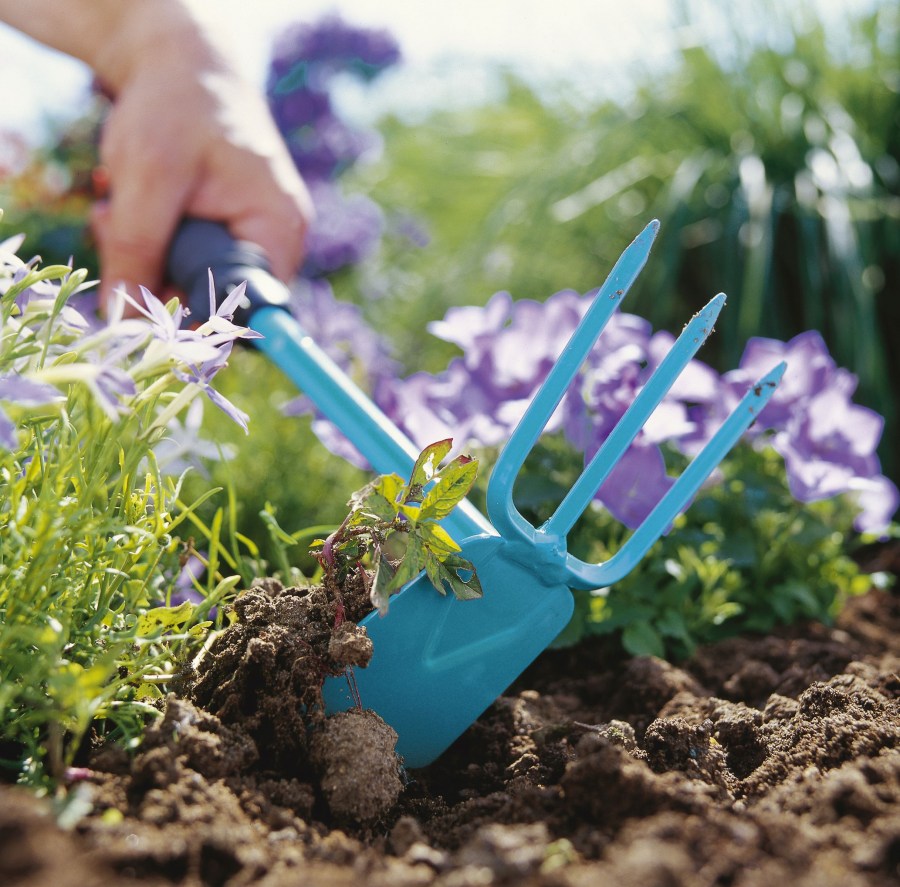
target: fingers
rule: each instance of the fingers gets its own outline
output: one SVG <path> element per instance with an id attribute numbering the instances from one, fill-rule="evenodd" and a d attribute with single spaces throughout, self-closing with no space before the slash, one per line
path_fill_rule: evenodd
<path id="1" fill-rule="evenodd" d="M 106 159 L 110 177 L 111 191 L 109 199 L 97 204 L 92 212 L 92 226 L 97 240 L 101 271 L 100 302 L 104 311 L 114 287 L 124 285 L 131 295 L 138 297 L 138 286 L 143 285 L 155 293 L 161 285 L 166 250 L 184 205 L 190 176 L 175 168 L 167 167 L 151 151 L 134 153 L 125 145 L 116 144 L 108 151 Z"/>
<path id="2" fill-rule="evenodd" d="M 302 189 L 293 200 L 288 200 L 280 211 L 256 212 L 227 221 L 233 237 L 255 243 L 265 251 L 273 274 L 286 283 L 297 274 L 303 259 L 305 238 L 313 215 L 312 201 L 301 182 Z"/>
<path id="3" fill-rule="evenodd" d="M 97 207 L 92 217 L 101 261 L 101 307 L 106 305 L 114 288 L 123 283 L 133 296 L 141 284 L 156 292 L 162 284 L 165 256 L 173 233 L 182 216 L 192 216 L 225 223 L 234 237 L 256 243 L 266 252 L 273 273 L 287 283 L 297 272 L 303 257 L 304 239 L 313 214 L 312 201 L 261 96 L 227 72 L 203 77 L 180 55 L 161 71 L 144 69 L 120 92 L 106 125 L 101 144 L 101 158 L 109 173 L 110 194 L 108 202 Z"/>

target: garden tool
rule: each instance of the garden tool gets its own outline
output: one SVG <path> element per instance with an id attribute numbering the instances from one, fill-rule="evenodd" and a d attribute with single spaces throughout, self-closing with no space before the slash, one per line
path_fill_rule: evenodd
<path id="1" fill-rule="evenodd" d="M 377 712 L 398 734 L 397 750 L 408 768 L 422 767 L 436 759 L 521 673 L 565 628 L 575 607 L 571 589 L 602 590 L 624 577 L 646 554 L 768 402 L 786 367 L 782 362 L 748 390 L 745 396 L 646 518 L 607 562 L 587 564 L 566 551 L 566 536 L 653 411 L 712 330 L 725 298 L 721 293 L 694 316 L 548 521 L 538 528 L 528 523 L 513 503 L 513 487 L 517 474 L 603 329 L 643 267 L 659 226 L 655 220 L 625 249 L 498 457 L 487 487 L 488 520 L 467 501 L 451 513 L 442 524 L 461 546 L 460 555 L 474 565 L 484 592 L 478 600 L 462 600 L 438 594 L 423 574 L 392 596 L 386 616 L 374 612 L 362 620 L 375 648 L 369 667 L 354 670 L 355 691 L 345 677 L 327 678 L 323 691 L 327 712 L 333 713 L 359 704 Z M 380 472 L 409 476 L 419 451 L 310 339 L 286 308 L 288 291 L 267 272 L 259 249 L 234 241 L 221 225 L 187 219 L 177 233 L 170 256 L 170 277 L 188 296 L 193 313 L 204 314 L 208 300 L 207 268 L 223 294 L 245 279 L 248 283 L 243 316 L 235 319 L 263 335 L 252 343 L 274 361 Z"/>

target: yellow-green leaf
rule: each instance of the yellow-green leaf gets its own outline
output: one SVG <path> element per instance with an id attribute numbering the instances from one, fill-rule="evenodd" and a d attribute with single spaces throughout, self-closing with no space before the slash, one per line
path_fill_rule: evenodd
<path id="1" fill-rule="evenodd" d="M 437 472 L 440 463 L 452 449 L 452 439 L 448 438 L 429 445 L 420 454 L 414 466 L 408 486 L 424 486 Z"/>
<path id="2" fill-rule="evenodd" d="M 140 615 L 137 625 L 137 633 L 139 637 L 145 637 L 161 629 L 169 629 L 182 626 L 192 618 L 194 611 L 194 605 L 188 600 L 176 607 L 159 607 L 153 608 Z"/>
<path id="3" fill-rule="evenodd" d="M 426 519 L 440 520 L 447 516 L 457 504 L 465 498 L 475 481 L 478 465 L 476 461 L 464 456 L 460 456 L 444 468 L 440 473 L 434 486 L 425 496 L 422 502 L 419 514 L 419 521 Z"/>
<path id="4" fill-rule="evenodd" d="M 418 529 L 425 545 L 439 558 L 460 551 L 460 547 L 447 532 L 439 524 L 424 524 Z"/>

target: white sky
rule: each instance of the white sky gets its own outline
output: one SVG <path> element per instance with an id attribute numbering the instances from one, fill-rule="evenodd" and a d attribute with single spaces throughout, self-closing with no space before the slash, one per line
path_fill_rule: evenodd
<path id="1" fill-rule="evenodd" d="M 262 82 L 272 41 L 282 27 L 300 20 L 312 22 L 328 12 L 338 12 L 348 23 L 388 28 L 399 41 L 406 65 L 381 80 L 377 94 L 346 93 L 344 111 L 364 117 L 386 109 L 413 112 L 449 102 L 477 99 L 489 94 L 492 84 L 476 64 L 488 60 L 515 64 L 527 74 L 571 77 L 586 93 L 615 92 L 628 83 L 628 65 L 636 60 L 655 61 L 666 58 L 684 36 L 671 30 L 672 10 L 681 0 L 455 0 L 306 0 L 292 5 L 281 0 L 190 0 L 204 16 L 213 16 L 233 37 L 236 56 L 252 79 Z M 36 136 L 42 117 L 76 107 L 90 80 L 84 66 L 38 45 L 0 24 L 0 126 Z M 759 16 L 760 3 L 746 0 L 710 0 L 706 11 L 728 9 L 744 12 L 750 30 L 766 30 L 770 23 Z M 870 8 L 875 0 L 812 0 L 822 15 L 836 17 Z M 709 25 L 715 16 L 706 14 L 700 24 Z"/>
<path id="2" fill-rule="evenodd" d="M 669 43 L 666 32 L 670 0 L 469 0 L 441 3 L 424 0 L 311 0 L 289 5 L 280 0 L 192 0 L 203 15 L 213 15 L 234 37 L 236 53 L 248 74 L 261 83 L 273 40 L 281 28 L 298 20 L 313 21 L 334 10 L 350 23 L 388 28 L 401 45 L 407 71 L 382 91 L 384 104 L 432 104 L 460 91 L 470 98 L 488 87 L 477 79 L 459 83 L 460 70 L 473 69 L 462 62 L 490 60 L 513 63 L 535 73 L 608 76 L 617 64 L 644 52 L 662 52 Z M 84 66 L 60 54 L 51 52 L 0 24 L 0 123 L 23 132 L 32 130 L 47 112 L 58 113 L 75 104 L 83 94 L 90 77 Z"/>

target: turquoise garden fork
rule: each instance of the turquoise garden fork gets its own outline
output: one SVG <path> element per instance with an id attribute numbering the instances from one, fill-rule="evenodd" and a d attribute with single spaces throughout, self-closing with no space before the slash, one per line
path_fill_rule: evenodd
<path id="1" fill-rule="evenodd" d="M 654 220 L 624 251 L 500 454 L 487 486 L 487 508 L 490 522 L 467 502 L 443 521 L 477 571 L 485 595 L 467 602 L 436 594 L 427 577 L 419 576 L 393 597 L 387 615 L 372 613 L 362 621 L 374 643 L 374 653 L 368 668 L 353 672 L 360 700 L 398 731 L 398 750 L 408 767 L 422 767 L 438 757 L 519 675 L 561 632 L 573 613 L 572 589 L 603 589 L 624 577 L 650 549 L 768 402 L 786 367 L 780 363 L 750 389 L 709 441 L 615 555 L 601 564 L 587 564 L 567 552 L 566 536 L 653 411 L 712 330 L 725 298 L 720 294 L 694 316 L 548 521 L 535 528 L 518 512 L 511 495 L 517 474 L 603 329 L 643 267 L 659 226 Z M 252 343 L 270 357 L 380 472 L 409 475 L 418 451 L 310 339 L 286 309 L 287 290 L 266 272 L 260 253 L 250 245 L 235 242 L 220 225 L 188 219 L 178 231 L 170 257 L 170 276 L 186 292 L 195 315 L 207 305 L 207 268 L 211 268 L 220 292 L 246 279 L 248 294 L 241 321 L 264 336 Z M 324 688 L 326 707 L 331 713 L 357 704 L 345 678 L 328 678 Z"/>

